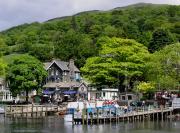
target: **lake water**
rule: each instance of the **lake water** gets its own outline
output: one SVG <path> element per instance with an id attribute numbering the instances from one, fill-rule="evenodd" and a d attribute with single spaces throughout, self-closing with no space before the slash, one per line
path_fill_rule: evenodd
<path id="1" fill-rule="evenodd" d="M 5 119 L 3 115 L 0 115 L 0 133 L 180 133 L 180 121 L 172 121 L 156 122 L 158 121 L 152 122 L 153 121 L 149 122 L 148 121 L 142 122 L 137 122 L 137 121 L 133 123 L 129 122 L 123 123 L 125 122 L 114 123 L 108 124 L 92 125 L 83 125 L 85 126 L 79 125 L 74 125 L 73 127 L 71 122 L 66 122 L 59 116 L 52 116 L 41 118 L 13 118 L 6 118 Z"/>

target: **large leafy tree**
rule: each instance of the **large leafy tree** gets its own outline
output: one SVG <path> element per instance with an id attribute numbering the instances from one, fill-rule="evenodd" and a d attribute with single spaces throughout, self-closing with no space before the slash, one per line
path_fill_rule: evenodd
<path id="1" fill-rule="evenodd" d="M 100 56 L 92 57 L 88 58 L 83 68 L 81 68 L 82 72 L 84 73 L 84 77 L 86 78 L 94 84 L 99 86 L 106 85 L 115 87 L 119 87 L 120 91 L 124 91 L 131 88 L 131 83 L 135 80 L 142 78 L 146 55 L 148 55 L 148 51 L 147 48 L 133 40 L 116 38 L 112 38 L 104 37 L 98 41 L 99 45 L 101 45 L 101 49 L 99 55 Z"/>
<path id="2" fill-rule="evenodd" d="M 5 70 L 7 66 L 7 64 L 2 60 L 4 59 L 0 58 L 0 77 L 4 77 L 5 75 Z"/>
<path id="3" fill-rule="evenodd" d="M 154 52 L 159 50 L 166 46 L 166 45 L 173 44 L 171 43 L 175 42 L 175 37 L 166 29 L 161 28 L 156 30 L 155 30 L 152 35 L 152 38 L 149 44 L 149 48 L 148 46 L 150 52 Z"/>
<path id="4" fill-rule="evenodd" d="M 155 90 L 156 91 L 154 83 L 148 82 L 141 82 L 134 88 L 135 92 L 139 93 L 143 93 L 143 98 L 148 99 L 149 99 L 153 98 L 154 94 Z"/>
<path id="5" fill-rule="evenodd" d="M 28 103 L 28 92 L 34 89 L 36 89 L 40 88 L 47 74 L 47 73 L 43 67 L 43 65 L 40 61 L 33 57 L 28 55 L 23 55 L 16 57 L 11 64 L 10 63 L 7 72 L 7 81 L 9 81 L 9 85 L 11 92 L 15 95 L 21 92 L 21 91 L 25 91 L 26 93 L 26 100 Z"/>
<path id="6" fill-rule="evenodd" d="M 2 39 L 0 35 L 0 54 L 5 54 L 8 52 L 8 47 L 5 42 L 3 38 Z M 1 56 L 2 55 L 0 55 L 0 56 Z"/>
<path id="7" fill-rule="evenodd" d="M 169 45 L 167 46 L 163 49 L 151 55 L 150 60 L 151 61 L 147 63 L 147 70 L 146 77 L 148 78 L 147 80 L 151 81 L 155 83 L 156 83 L 156 88 L 157 88 L 161 90 L 167 89 L 165 90 L 176 89 L 179 87 L 180 87 L 180 43 L 176 43 L 176 44 Z"/>

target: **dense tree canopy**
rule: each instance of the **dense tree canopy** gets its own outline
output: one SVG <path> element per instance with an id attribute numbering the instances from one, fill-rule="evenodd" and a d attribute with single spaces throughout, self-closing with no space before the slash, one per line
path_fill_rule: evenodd
<path id="1" fill-rule="evenodd" d="M 124 39 L 116 38 L 110 38 L 106 37 L 99 40 L 99 44 L 101 45 L 101 49 L 99 53 L 99 56 L 95 57 L 91 57 L 87 59 L 86 63 L 82 69 L 81 69 L 87 79 L 97 85 L 104 85 L 120 87 L 121 91 L 123 91 L 124 87 L 126 87 L 126 89 L 130 89 L 130 83 L 132 80 L 136 80 L 140 79 L 143 75 L 143 71 L 145 64 L 145 58 L 148 54 L 148 51 L 146 47 L 139 43 L 133 40 Z"/>
<path id="2" fill-rule="evenodd" d="M 43 65 L 40 61 L 33 57 L 28 55 L 21 55 L 21 56 L 14 58 L 13 62 L 12 63 L 8 65 L 7 74 L 7 78 L 6 76 L 8 83 L 9 81 L 9 86 L 12 93 L 15 95 L 21 92 L 21 91 L 25 91 L 26 93 L 26 102 L 28 99 L 28 92 L 34 89 L 38 89 L 41 87 L 42 83 L 44 80 L 47 73 L 43 67 Z"/>
<path id="3" fill-rule="evenodd" d="M 5 75 L 5 70 L 7 66 L 7 64 L 2 60 L 4 59 L 0 58 L 0 77 L 4 77 Z"/>
<path id="4" fill-rule="evenodd" d="M 159 50 L 166 46 L 166 45 L 173 44 L 171 43 L 175 42 L 175 38 L 173 36 L 168 30 L 164 29 L 157 29 L 157 30 L 153 32 L 152 37 L 152 38 L 149 44 L 149 48 L 150 52 L 154 52 Z"/>
<path id="5" fill-rule="evenodd" d="M 135 5 L 129 6 L 122 8 L 117 8 L 113 10 L 105 12 L 97 11 L 82 12 L 71 17 L 56 18 L 43 23 L 38 23 L 26 24 L 15 27 L 0 33 L 0 49 L 4 55 L 15 53 L 28 53 L 36 57 L 41 61 L 50 60 L 53 58 L 59 58 L 63 60 L 68 60 L 72 57 L 76 59 L 75 62 L 78 67 L 82 67 L 88 57 L 97 56 L 99 48 L 97 44 L 97 40 L 103 36 L 123 38 L 134 39 L 138 42 L 143 44 L 148 47 L 151 52 L 156 52 L 154 51 L 159 50 L 166 45 L 168 45 L 175 41 L 176 43 L 180 38 L 179 32 L 180 10 L 180 6 L 161 5 L 145 4 L 139 4 Z"/>
<path id="6" fill-rule="evenodd" d="M 136 87 L 135 85 L 135 89 L 134 89 L 136 93 L 142 93 L 143 95 L 143 97 L 141 98 L 146 99 L 152 99 L 154 97 L 154 93 L 156 90 L 155 84 L 151 82 L 140 82 Z"/>
<path id="7" fill-rule="evenodd" d="M 156 88 L 161 89 L 178 89 L 176 88 L 180 87 L 180 43 L 176 43 L 165 47 L 165 48 L 151 55 L 150 60 L 147 64 L 147 76 L 146 74 L 147 80 L 157 83 L 156 84 Z"/>
<path id="8" fill-rule="evenodd" d="M 51 60 L 53 58 L 60 58 L 61 60 L 68 61 L 71 57 L 75 59 L 76 66 L 81 67 L 85 77 L 98 86 L 105 85 L 117 87 L 121 90 L 132 88 L 136 80 L 145 82 L 146 83 L 155 83 L 156 88 L 165 89 L 175 88 L 179 82 L 179 59 L 177 55 L 179 49 L 180 33 L 180 6 L 144 4 L 137 4 L 121 8 L 117 8 L 109 11 L 94 11 L 84 12 L 68 17 L 57 18 L 41 23 L 24 24 L 7 30 L 0 33 L 0 55 L 3 55 L 4 61 L 9 62 L 8 58 L 12 56 L 27 53 L 37 58 L 43 62 Z M 1 74 L 4 70 L 4 64 L 0 59 L 0 68 Z M 11 64 L 8 72 L 16 68 L 14 63 L 14 68 Z M 23 80 L 22 77 L 17 77 L 17 80 Z M 36 84 L 32 80 L 27 78 L 29 80 L 34 84 Z M 148 53 L 147 49 L 152 53 L 153 54 Z M 12 88 L 16 88 L 13 85 L 12 83 Z M 14 93 L 18 89 L 14 89 Z M 20 90 L 24 87 L 20 87 L 19 90 Z M 133 40 L 129 40 L 127 39 L 135 39 Z"/>

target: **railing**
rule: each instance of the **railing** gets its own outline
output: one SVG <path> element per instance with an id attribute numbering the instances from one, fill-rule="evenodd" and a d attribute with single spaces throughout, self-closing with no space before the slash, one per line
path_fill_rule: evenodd
<path id="1" fill-rule="evenodd" d="M 94 109 L 92 112 L 93 118 L 97 118 L 97 117 L 101 118 L 118 117 L 137 116 L 135 115 L 144 115 L 156 113 L 160 113 L 169 112 L 173 110 L 169 108 L 156 108 L 153 106 L 145 106 L 143 107 L 133 107 L 127 108 L 127 110 L 123 108 L 109 109 Z M 75 118 L 81 118 L 82 116 L 86 118 L 90 118 L 92 116 L 87 112 L 83 114 L 83 111 L 76 112 L 75 110 L 74 117 Z"/>
<path id="2" fill-rule="evenodd" d="M 56 105 L 35 105 L 31 104 L 33 105 L 8 105 L 4 106 L 5 114 L 6 115 L 21 114 L 25 114 L 32 113 L 30 114 L 37 113 L 42 113 L 46 112 L 44 113 L 51 112 L 56 112 L 64 110 L 66 108 L 62 108 Z"/>

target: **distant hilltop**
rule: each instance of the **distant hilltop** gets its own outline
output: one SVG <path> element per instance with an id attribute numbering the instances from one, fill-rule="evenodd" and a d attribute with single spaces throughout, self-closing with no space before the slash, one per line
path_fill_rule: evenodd
<path id="1" fill-rule="evenodd" d="M 173 43 L 180 41 L 180 37 L 179 33 L 180 29 L 180 6 L 170 5 L 157 4 L 143 3 L 137 3 L 139 4 L 130 5 L 123 7 L 118 7 L 111 10 L 103 11 L 96 10 L 80 12 L 71 16 L 67 16 L 51 19 L 45 22 L 40 23 L 36 22 L 29 24 L 24 24 L 11 28 L 0 33 L 0 44 L 4 44 L 0 47 L 2 55 L 7 56 L 6 58 L 12 57 L 10 55 L 15 55 L 27 53 L 37 58 L 43 62 L 52 60 L 54 58 L 58 58 L 62 60 L 67 61 L 71 58 L 75 59 L 75 63 L 78 68 L 81 68 L 85 63 L 87 58 L 99 55 L 99 51 L 101 48 L 99 41 L 102 37 L 115 37 L 119 38 L 132 39 L 140 43 L 141 43 L 149 49 L 150 49 L 152 43 L 154 48 L 155 49 L 159 49 L 158 42 Z M 155 34 L 165 36 L 161 38 L 166 40 L 158 40 L 157 42 L 153 40 L 153 34 Z M 166 39 L 169 37 L 169 40 Z"/>

